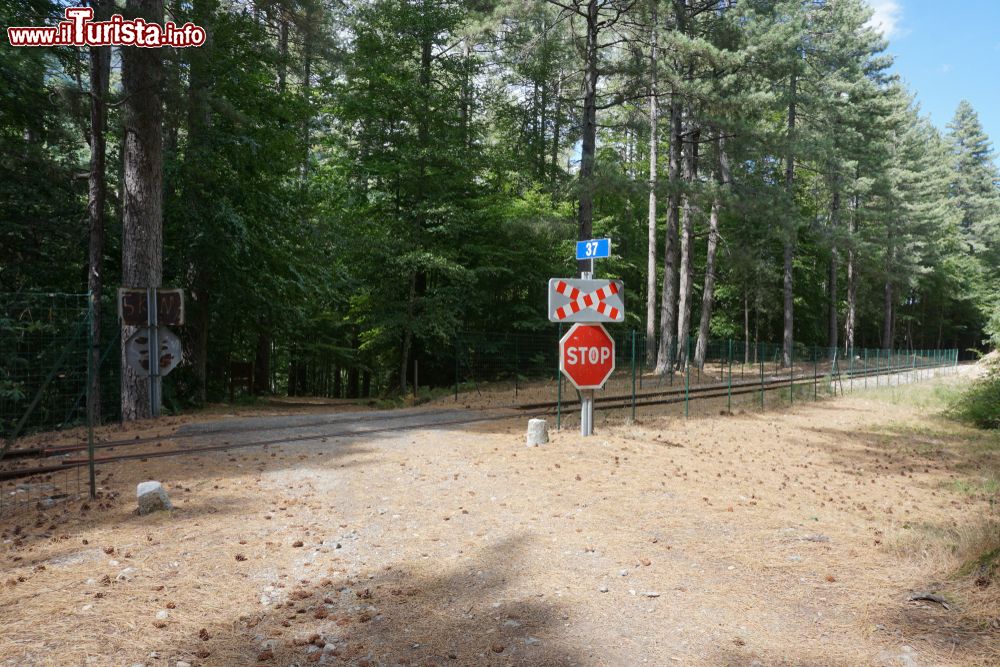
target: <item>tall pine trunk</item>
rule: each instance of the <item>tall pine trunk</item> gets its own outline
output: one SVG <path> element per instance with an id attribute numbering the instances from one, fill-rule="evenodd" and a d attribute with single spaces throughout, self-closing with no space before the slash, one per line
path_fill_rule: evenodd
<path id="1" fill-rule="evenodd" d="M 705 361 L 710 331 L 710 324 L 713 310 L 714 288 L 716 275 L 715 268 L 716 256 L 719 237 L 719 220 L 722 192 L 717 190 L 713 198 L 709 221 L 709 231 L 703 292 L 697 342 L 695 352 L 695 363 L 699 368 L 703 367 Z M 715 140 L 718 156 L 718 178 L 720 187 L 727 187 L 730 181 L 730 169 L 723 138 L 719 132 Z"/>
<path id="2" fill-rule="evenodd" d="M 834 182 L 834 189 L 832 197 L 830 215 L 831 241 L 831 253 L 828 278 L 829 300 L 828 323 L 828 347 L 832 350 L 837 348 L 839 343 L 838 298 L 838 269 L 839 257 L 837 241 L 841 203 L 841 197 L 839 187 L 839 180 L 835 175 Z"/>
<path id="3" fill-rule="evenodd" d="M 432 51 L 432 33 L 425 33 L 422 38 L 419 77 L 421 93 L 424 97 L 422 111 L 418 126 L 418 144 L 421 150 L 418 165 L 418 178 L 422 182 L 426 173 L 426 155 L 430 137 L 429 116 L 430 110 Z M 426 282 L 424 273 L 413 270 L 410 276 L 410 286 L 402 341 L 400 365 L 400 390 L 404 395 L 407 391 L 409 362 L 413 344 L 413 324 L 417 309 L 417 300 L 422 295 Z M 413 230 L 416 245 L 420 246 L 420 240 L 425 224 L 424 202 L 418 202 Z"/>
<path id="4" fill-rule="evenodd" d="M 656 349 L 653 344 L 656 332 L 656 246 L 657 198 L 658 124 L 657 69 L 657 48 L 658 30 L 656 4 L 654 3 L 652 9 L 651 24 L 652 30 L 650 64 L 650 87 L 649 110 L 650 135 L 649 144 L 649 194 L 647 231 L 648 241 L 647 252 L 646 365 L 651 367 L 655 361 Z"/>
<path id="5" fill-rule="evenodd" d="M 749 362 L 750 343 L 749 322 L 749 307 L 747 289 L 744 285 L 743 300 L 744 332 L 744 349 L 743 362 L 746 366 Z"/>
<path id="6" fill-rule="evenodd" d="M 782 366 L 787 367 L 792 364 L 794 323 L 793 261 L 796 238 L 794 183 L 795 158 L 794 153 L 794 144 L 796 117 L 797 75 L 793 72 L 790 79 L 790 97 L 788 110 L 787 131 L 788 146 L 786 159 L 785 182 L 787 202 L 785 238 L 783 242 L 783 330 Z"/>
<path id="7" fill-rule="evenodd" d="M 562 108 L 561 104 L 562 84 L 562 72 L 560 68 L 557 75 L 555 93 L 555 107 L 553 119 L 553 134 L 550 152 L 551 169 L 550 176 L 550 183 L 554 185 L 556 182 L 560 171 L 559 160 L 559 156 L 561 124 Z"/>
<path id="8" fill-rule="evenodd" d="M 892 349 L 894 337 L 894 287 L 892 278 L 895 262 L 895 249 L 892 241 L 895 230 L 890 222 L 887 232 L 889 239 L 886 255 L 886 273 L 884 287 L 882 345 L 883 349 Z"/>
<path id="9" fill-rule="evenodd" d="M 124 120 L 125 135 L 123 148 L 124 178 L 123 232 L 122 243 L 122 279 L 126 287 L 140 288 L 159 287 L 162 280 L 162 102 L 161 98 L 163 71 L 160 48 L 122 47 L 122 78 L 125 97 Z M 135 327 L 123 327 L 121 413 L 124 421 L 148 418 L 151 414 L 147 379 L 124 364 L 124 341 L 135 331 Z M 130 17 L 142 17 L 148 23 L 163 23 L 163 0 L 127 0 L 126 10 Z"/>
<path id="10" fill-rule="evenodd" d="M 206 41 L 200 48 L 186 50 L 189 61 L 188 114 L 188 155 L 200 168 L 209 161 L 208 135 L 212 120 L 209 99 L 212 86 L 210 65 L 213 42 L 212 16 L 217 8 L 216 0 L 195 0 L 192 4 L 192 18 L 194 23 L 206 29 Z M 207 387 L 208 331 L 210 319 L 208 282 L 210 277 L 196 256 L 188 270 L 191 294 L 191 319 L 189 323 L 193 328 L 191 356 L 196 377 L 198 402 L 204 404 L 207 400 Z M 191 183 L 187 198 L 192 211 L 199 212 L 204 204 L 204 198 L 200 183 Z M 269 368 L 265 367 L 262 376 L 266 383 L 269 379 Z M 193 236 L 197 236 L 198 229 L 192 229 L 188 232 Z M 254 385 L 259 384 L 260 378 L 255 374 Z"/>
<path id="11" fill-rule="evenodd" d="M 662 374 L 673 367 L 673 356 L 675 345 L 675 337 L 677 290 L 677 256 L 680 192 L 680 166 L 682 155 L 682 134 L 681 101 L 678 93 L 674 91 L 671 96 L 670 111 L 670 148 L 668 170 L 668 181 L 670 188 L 668 199 L 667 224 L 665 239 L 663 284 L 661 295 L 660 324 L 660 337 L 656 365 L 656 372 Z"/>
<path id="12" fill-rule="evenodd" d="M 855 194 L 851 199 L 850 211 L 848 225 L 848 249 L 846 274 L 847 272 L 847 306 L 845 316 L 845 353 L 852 354 L 855 346 L 856 312 L 857 283 L 856 268 L 856 260 L 854 236 L 856 231 L 856 218 L 858 207 L 858 198 Z"/>
<path id="13" fill-rule="evenodd" d="M 592 234 L 594 185 L 593 180 L 596 151 L 596 126 L 598 71 L 599 5 L 598 0 L 590 0 L 587 4 L 585 66 L 583 86 L 583 112 L 580 173 L 579 178 L 578 240 L 588 240 Z M 587 260 L 580 260 L 578 264 L 581 272 L 589 271 L 591 263 Z"/>
<path id="14" fill-rule="evenodd" d="M 698 144 L 700 131 L 696 126 L 692 125 L 689 130 L 691 142 L 683 161 L 683 172 L 685 187 L 681 217 L 682 230 L 680 240 L 680 256 L 677 347 L 678 367 L 689 362 L 688 355 L 688 343 L 690 335 L 690 326 L 693 290 L 693 265 L 694 219 L 693 191 L 697 177 Z"/>
<path id="15" fill-rule="evenodd" d="M 894 312 L 893 305 L 893 285 L 891 279 L 887 279 L 884 286 L 883 327 L 882 345 L 884 349 L 892 349 L 894 336 L 893 327 L 893 316 Z"/>
<path id="16" fill-rule="evenodd" d="M 89 379 L 89 414 L 93 423 L 101 423 L 101 384 L 100 380 L 101 334 L 101 302 L 103 287 L 103 263 L 105 232 L 106 172 L 106 104 L 109 86 L 111 47 L 90 47 L 90 157 L 88 183 L 88 206 L 89 248 L 88 289 L 93 300 L 93 310 L 91 322 L 91 336 L 90 363 L 93 370 Z M 107 0 L 99 0 L 94 3 L 95 21 L 106 20 L 109 6 Z"/>

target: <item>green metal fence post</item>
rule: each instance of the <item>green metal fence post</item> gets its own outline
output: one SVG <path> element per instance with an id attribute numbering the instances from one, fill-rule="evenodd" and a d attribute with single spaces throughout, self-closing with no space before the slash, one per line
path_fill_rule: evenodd
<path id="1" fill-rule="evenodd" d="M 868 348 L 864 348 L 864 366 L 863 368 L 864 388 L 867 389 L 868 370 L 867 365 L 868 367 Z"/>
<path id="2" fill-rule="evenodd" d="M 632 330 L 631 351 L 632 390 L 632 420 L 635 421 L 636 415 L 636 333 L 634 329 Z"/>
<path id="3" fill-rule="evenodd" d="M 690 351 L 690 338 L 688 338 L 685 344 L 686 345 L 685 354 L 685 418 L 689 417 L 689 399 L 690 377 L 690 359 L 689 355 Z"/>
<path id="4" fill-rule="evenodd" d="M 647 350 L 648 342 L 647 338 L 644 334 L 642 348 L 640 354 L 641 354 L 640 359 L 642 359 L 639 371 L 638 382 L 639 390 L 642 390 L 643 384 L 643 378 L 645 367 L 645 362 Z"/>
<path id="5" fill-rule="evenodd" d="M 813 350 L 814 374 L 814 401 L 818 399 L 818 362 L 816 348 L 814 345 Z"/>
<path id="6" fill-rule="evenodd" d="M 720 359 L 720 381 L 725 373 L 726 358 L 723 357 L 722 352 L 720 347 L 719 355 Z"/>
<path id="7" fill-rule="evenodd" d="M 459 350 L 458 345 L 459 338 L 457 335 L 453 342 L 454 355 L 455 359 L 454 374 L 454 398 L 456 402 L 458 401 L 459 387 Z"/>
<path id="8" fill-rule="evenodd" d="M 758 354 L 760 377 L 760 403 L 762 412 L 765 408 L 764 393 L 764 368 L 763 355 L 759 349 L 762 343 L 758 343 Z"/>
<path id="9" fill-rule="evenodd" d="M 732 339 L 728 339 L 728 379 L 727 402 L 727 410 L 731 415 L 732 411 L 732 369 L 733 343 Z"/>
<path id="10" fill-rule="evenodd" d="M 790 365 L 789 368 L 790 374 L 789 378 L 790 400 L 790 405 L 794 405 L 794 341 L 790 347 L 789 356 Z"/>

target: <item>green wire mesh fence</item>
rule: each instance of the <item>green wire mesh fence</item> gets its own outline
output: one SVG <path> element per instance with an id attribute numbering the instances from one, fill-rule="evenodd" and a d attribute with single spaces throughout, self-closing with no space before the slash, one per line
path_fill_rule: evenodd
<path id="1" fill-rule="evenodd" d="M 87 391 L 88 296 L 69 294 L 18 294 L 0 296 L 0 430 L 6 439 L 41 429 L 58 428 L 86 421 L 86 403 L 77 399 Z"/>
<path id="2" fill-rule="evenodd" d="M 844 349 L 795 344 L 787 361 L 781 345 L 749 341 L 723 340 L 708 342 L 700 352 L 693 337 L 674 347 L 660 350 L 659 342 L 634 331 L 609 331 L 615 340 L 615 369 L 603 389 L 596 392 L 596 408 L 636 417 L 641 414 L 727 414 L 735 411 L 765 410 L 854 390 L 914 382 L 957 364 L 958 350 L 894 350 L 859 348 Z M 558 372 L 558 342 L 562 329 L 552 334 L 462 335 L 455 340 L 455 401 L 472 408 L 516 407 L 555 411 L 558 427 L 578 422 L 579 392 Z"/>
<path id="3" fill-rule="evenodd" d="M 99 373 L 103 390 L 97 414 L 108 420 L 118 418 L 119 354 L 119 329 L 110 299 L 105 305 L 102 330 L 108 335 L 98 348 L 100 363 L 96 366 L 90 363 L 92 309 L 89 295 L 52 293 L 0 293 L 0 460 L 17 439 L 32 438 L 36 432 L 64 431 L 79 428 L 78 437 L 86 439 L 90 422 L 88 409 L 90 372 Z M 30 482 L 14 479 L 0 481 L 0 512 L 26 505 L 46 505 L 86 492 L 87 472 L 74 468 L 50 473 Z"/>

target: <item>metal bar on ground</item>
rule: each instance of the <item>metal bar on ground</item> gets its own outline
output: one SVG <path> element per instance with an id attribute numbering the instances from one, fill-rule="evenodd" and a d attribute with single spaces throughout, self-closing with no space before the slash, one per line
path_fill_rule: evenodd
<path id="1" fill-rule="evenodd" d="M 558 367 L 558 356 L 557 358 L 557 430 L 561 430 L 561 399 L 563 379 L 561 370 Z M 558 326 L 558 336 L 557 340 L 562 340 L 562 323 L 560 322 Z"/>

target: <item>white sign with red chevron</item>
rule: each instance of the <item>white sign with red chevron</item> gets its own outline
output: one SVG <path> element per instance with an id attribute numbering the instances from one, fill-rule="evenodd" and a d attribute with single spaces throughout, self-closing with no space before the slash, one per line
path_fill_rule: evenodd
<path id="1" fill-rule="evenodd" d="M 565 279 L 551 278 L 548 284 L 548 319 L 553 322 L 622 322 L 624 318 L 624 288 L 622 280 Z"/>

